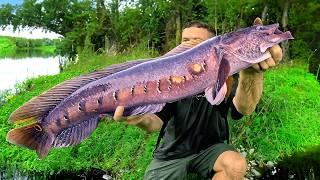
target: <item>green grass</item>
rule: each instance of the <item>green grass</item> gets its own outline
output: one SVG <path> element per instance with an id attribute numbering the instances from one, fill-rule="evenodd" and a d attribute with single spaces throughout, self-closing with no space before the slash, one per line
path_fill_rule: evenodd
<path id="1" fill-rule="evenodd" d="M 256 113 L 238 122 L 233 122 L 233 136 L 232 140 L 237 146 L 241 145 L 249 149 L 253 148 L 256 150 L 255 157 L 261 161 L 272 160 L 279 160 L 295 152 L 308 151 L 308 146 L 320 145 L 320 135 L 319 131 L 320 123 L 320 86 L 313 75 L 307 72 L 307 67 L 303 65 L 285 65 L 265 73 L 264 91 L 262 99 L 257 109 Z"/>
<path id="2" fill-rule="evenodd" d="M 16 47 L 14 43 L 10 38 L 11 37 L 4 37 L 0 36 L 0 57 L 4 57 L 13 55 L 15 53 Z"/>
<path id="3" fill-rule="evenodd" d="M 68 172 L 98 168 L 110 171 L 120 179 L 140 179 L 151 160 L 156 140 L 157 133 L 148 134 L 137 128 L 107 119 L 101 122 L 96 131 L 86 140 L 78 146 L 58 149 L 53 149 L 45 160 L 38 160 L 35 152 L 30 150 L 12 145 L 5 141 L 6 134 L 13 126 L 7 122 L 9 115 L 17 108 L 25 102 L 59 83 L 76 76 L 117 63 L 132 59 L 144 58 L 151 56 L 145 51 L 134 51 L 127 54 L 110 57 L 85 54 L 80 55 L 80 60 L 77 64 L 67 67 L 64 72 L 54 76 L 44 76 L 36 79 L 32 79 L 19 86 L 19 95 L 8 97 L 8 102 L 0 108 L 0 168 L 18 169 L 27 173 L 37 172 L 48 175 L 63 171 Z M 307 73 L 304 66 L 296 66 L 285 65 L 266 73 L 264 95 L 258 111 L 253 115 L 233 124 L 233 140 L 234 144 L 256 149 L 256 158 L 263 160 L 276 160 L 295 151 L 299 151 L 310 145 L 320 144 L 319 132 L 320 122 L 319 115 L 320 103 L 320 85 L 311 74 Z"/>

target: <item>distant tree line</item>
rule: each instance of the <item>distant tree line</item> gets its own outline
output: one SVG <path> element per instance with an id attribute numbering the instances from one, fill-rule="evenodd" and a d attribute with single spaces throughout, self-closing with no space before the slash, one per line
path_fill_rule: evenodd
<path id="1" fill-rule="evenodd" d="M 43 46 L 54 46 L 59 43 L 59 42 L 58 38 L 57 40 L 46 39 L 29 39 L 23 38 L 11 37 L 12 40 L 15 44 L 17 48 L 35 48 Z"/>
<path id="2" fill-rule="evenodd" d="M 285 52 L 287 58 L 303 58 L 312 64 L 310 67 L 314 72 L 319 64 L 320 54 L 318 49 L 320 46 L 320 22 L 318 19 L 320 16 L 320 4 L 318 0 L 280 0 L 276 1 L 270 0 L 202 0 L 198 1 L 194 0 L 137 0 L 133 1 L 111 0 L 107 1 L 103 0 L 45 0 L 41 1 L 35 0 L 24 0 L 23 4 L 16 6 L 8 4 L 4 4 L 0 6 L 0 25 L 5 26 L 11 24 L 16 28 L 20 25 L 25 26 L 41 27 L 60 34 L 64 36 L 61 46 L 62 53 L 80 51 L 84 50 L 98 52 L 106 52 L 111 49 L 120 52 L 139 44 L 149 48 L 157 50 L 161 52 L 165 52 L 180 43 L 182 27 L 187 22 L 193 20 L 198 20 L 207 22 L 218 35 L 251 25 L 255 17 L 259 16 L 263 19 L 265 24 L 280 22 L 282 30 L 290 30 L 296 38 L 291 44 L 283 43 L 282 46 Z"/>

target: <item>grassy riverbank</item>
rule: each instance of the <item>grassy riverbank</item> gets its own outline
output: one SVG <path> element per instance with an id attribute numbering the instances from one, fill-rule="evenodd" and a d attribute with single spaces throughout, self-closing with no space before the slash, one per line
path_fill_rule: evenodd
<path id="1" fill-rule="evenodd" d="M 49 40 L 39 39 L 29 39 L 13 37 L 4 36 L 0 36 L 0 58 L 5 57 L 14 57 L 19 56 L 19 51 L 38 51 L 42 53 L 43 54 L 54 54 L 55 52 L 56 46 L 52 45 L 53 41 Z"/>
<path id="2" fill-rule="evenodd" d="M 11 55 L 14 54 L 15 50 L 16 50 L 16 46 L 14 42 L 8 37 L 1 37 L 0 35 L 0 57 L 5 56 Z"/>
<path id="3" fill-rule="evenodd" d="M 18 169 L 27 172 L 38 172 L 49 175 L 63 171 L 70 172 L 94 168 L 98 168 L 110 171 L 119 178 L 128 179 L 140 179 L 143 175 L 145 169 L 151 160 L 157 133 L 148 134 L 137 128 L 108 120 L 102 121 L 92 136 L 76 147 L 72 147 L 52 150 L 47 158 L 43 160 L 38 160 L 35 152 L 22 148 L 14 146 L 5 141 L 6 134 L 13 126 L 7 122 L 10 113 L 28 100 L 55 85 L 63 81 L 87 72 L 102 68 L 109 65 L 131 59 L 145 58 L 150 55 L 144 51 L 136 51 L 127 54 L 111 57 L 84 55 L 80 55 L 79 63 L 69 67 L 64 72 L 54 76 L 46 76 L 30 80 L 19 86 L 19 95 L 8 97 L 8 102 L 0 108 L 0 168 Z M 264 160 L 277 160 L 283 156 L 302 149 L 307 146 L 314 144 L 320 144 L 319 130 L 320 124 L 319 114 L 320 104 L 320 85 L 311 74 L 307 73 L 303 65 L 282 65 L 282 66 L 266 73 L 264 97 L 257 112 L 251 116 L 233 124 L 232 140 L 234 144 L 256 149 L 255 157 Z"/>

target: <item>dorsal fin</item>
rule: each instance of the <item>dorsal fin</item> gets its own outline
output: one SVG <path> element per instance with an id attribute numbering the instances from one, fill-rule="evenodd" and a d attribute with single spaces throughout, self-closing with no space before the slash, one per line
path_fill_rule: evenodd
<path id="1" fill-rule="evenodd" d="M 20 123 L 28 121 L 36 121 L 45 115 L 63 100 L 81 87 L 89 83 L 107 76 L 120 71 L 127 69 L 134 66 L 148 61 L 157 59 L 156 57 L 151 59 L 145 59 L 127 62 L 119 64 L 112 65 L 102 70 L 100 70 L 68 80 L 62 83 L 57 85 L 51 89 L 44 93 L 38 96 L 33 98 L 13 112 L 10 117 L 10 121 L 16 123 Z M 203 42 L 199 40 L 191 40 L 181 44 L 166 54 L 161 57 L 167 57 L 175 55 L 183 52 L 193 47 L 201 42 Z"/>
<path id="2" fill-rule="evenodd" d="M 170 51 L 161 57 L 167 57 L 182 53 L 183 52 L 190 49 L 194 47 L 202 42 L 203 42 L 203 40 L 197 39 L 193 39 L 185 42 L 182 42 L 181 44 Z"/>

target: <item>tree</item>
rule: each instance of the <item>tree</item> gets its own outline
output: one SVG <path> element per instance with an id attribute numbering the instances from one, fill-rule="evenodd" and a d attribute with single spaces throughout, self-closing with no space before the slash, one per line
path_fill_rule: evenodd
<path id="1" fill-rule="evenodd" d="M 287 31 L 288 19 L 288 14 L 289 4 L 289 0 L 285 0 L 284 3 L 282 18 L 282 27 L 284 31 Z M 281 45 L 282 47 L 284 60 L 290 59 L 289 58 L 289 57 L 287 53 L 290 51 L 288 51 L 289 47 L 289 43 L 288 40 L 281 43 Z"/>
<path id="2" fill-rule="evenodd" d="M 0 7 L 0 26 L 11 24 L 13 23 L 13 20 L 15 16 L 13 13 L 14 9 L 16 8 L 10 4 L 2 4 Z"/>

